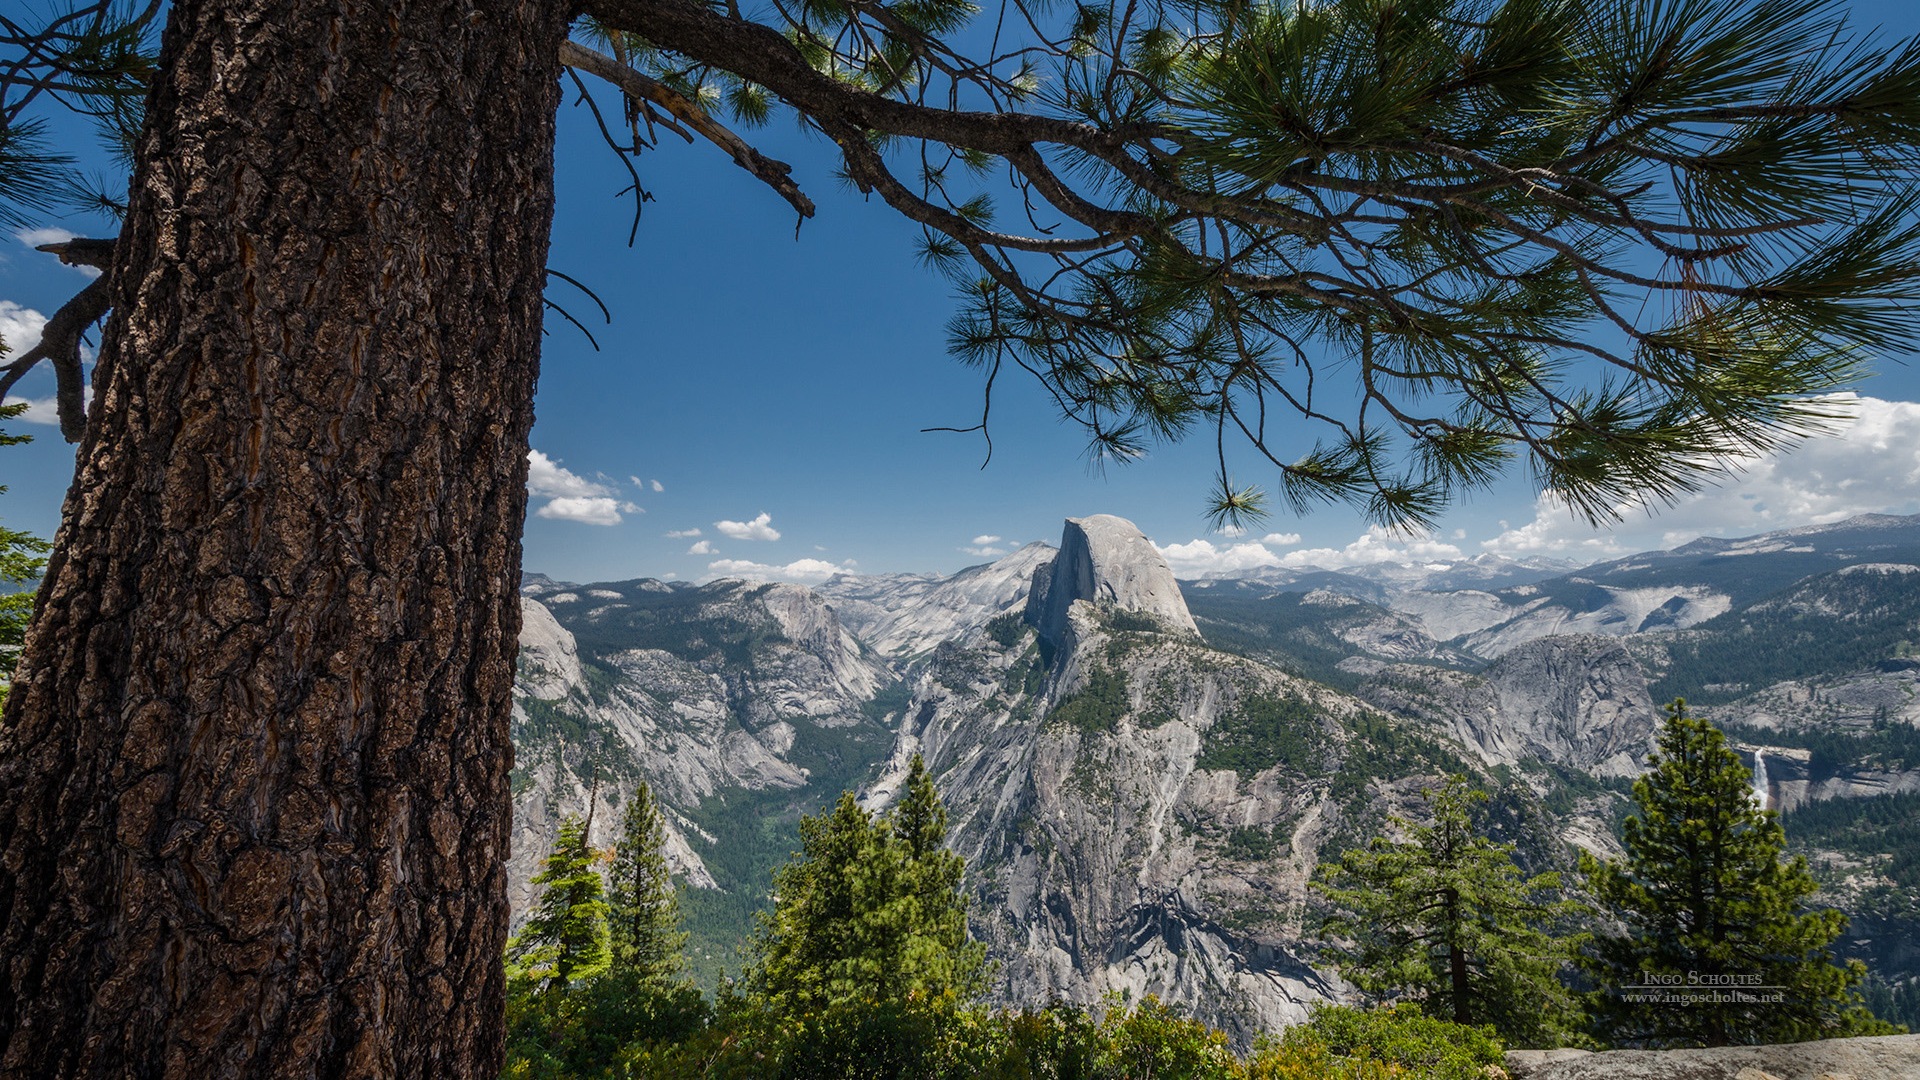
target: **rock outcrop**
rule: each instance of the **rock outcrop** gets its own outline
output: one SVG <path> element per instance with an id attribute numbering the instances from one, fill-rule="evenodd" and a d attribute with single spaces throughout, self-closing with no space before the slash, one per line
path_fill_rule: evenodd
<path id="1" fill-rule="evenodd" d="M 1663 1051 L 1624 1050 L 1595 1053 L 1572 1051 L 1517 1051 L 1508 1053 L 1505 1066 L 1514 1080 L 1913 1080 L 1920 1075 L 1920 1034 L 1830 1040 L 1791 1044 L 1667 1050 Z"/>
<path id="2" fill-rule="evenodd" d="M 914 575 L 891 575 L 876 580 L 838 577 L 819 587 L 847 623 L 875 651 L 899 661 L 913 661 L 930 653 L 938 645 L 977 634 L 993 618 L 1020 609 L 1028 598 L 1035 569 L 1047 566 L 1055 553 L 1052 547 L 1035 541 L 990 564 L 975 566 L 929 583 Z"/>
<path id="3" fill-rule="evenodd" d="M 1048 570 L 1037 570 L 1025 616 L 1045 641 L 1057 647 L 1064 643 L 1072 607 L 1078 602 L 1151 616 L 1170 632 L 1200 636 L 1179 587 L 1165 559 L 1133 523 L 1122 518 L 1103 514 L 1066 520 L 1060 547 Z"/>

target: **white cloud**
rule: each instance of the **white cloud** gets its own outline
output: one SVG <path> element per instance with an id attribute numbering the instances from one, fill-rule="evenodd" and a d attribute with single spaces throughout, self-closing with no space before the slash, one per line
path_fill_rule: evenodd
<path id="1" fill-rule="evenodd" d="M 48 317 L 35 310 L 11 301 L 0 300 L 0 342 L 4 342 L 10 354 L 16 357 L 37 345 Z"/>
<path id="2" fill-rule="evenodd" d="M 701 536 L 703 532 L 700 528 L 696 527 L 687 529 L 667 531 L 664 535 L 668 538 L 680 539 L 683 538 L 692 538 Z"/>
<path id="3" fill-rule="evenodd" d="M 1297 533 L 1281 533 L 1275 532 L 1263 536 L 1258 542 L 1263 545 L 1282 546 L 1297 545 L 1301 540 L 1301 535 Z"/>
<path id="4" fill-rule="evenodd" d="M 744 522 L 725 520 L 715 522 L 714 527 L 722 534 L 730 538 L 740 540 L 774 541 L 780 539 L 781 533 L 770 526 L 770 513 L 763 512 L 750 521 Z"/>
<path id="5" fill-rule="evenodd" d="M 551 499 L 536 511 L 536 515 L 543 518 L 606 526 L 619 524 L 622 520 L 618 500 L 603 496 L 562 496 Z"/>
<path id="6" fill-rule="evenodd" d="M 652 492 L 657 493 L 663 493 L 665 488 L 662 482 L 656 479 L 649 480 L 649 485 Z"/>
<path id="7" fill-rule="evenodd" d="M 996 558 L 1008 554 L 1005 549 L 990 545 L 982 545 L 978 546 L 966 546 L 959 548 L 962 552 L 976 557 L 987 558 Z"/>
<path id="8" fill-rule="evenodd" d="M 538 449 L 529 449 L 529 470 L 527 488 L 530 496 L 550 500 L 535 511 L 537 517 L 598 525 L 616 525 L 622 521 L 622 512 L 639 513 L 644 511 L 634 503 L 616 499 L 607 485 L 581 476 L 567 469 Z"/>
<path id="9" fill-rule="evenodd" d="M 1853 415 L 1830 431 L 1778 452 L 1749 460 L 1716 484 L 1651 513 L 1638 503 L 1619 507 L 1623 521 L 1597 529 L 1587 526 L 1556 501 L 1544 495 L 1536 500 L 1534 520 L 1505 530 L 1481 546 L 1502 555 L 1545 554 L 1597 559 L 1652 547 L 1673 547 L 1705 535 L 1736 536 L 1810 524 L 1829 524 L 1861 513 L 1920 513 L 1920 403 L 1841 394 Z"/>
<path id="10" fill-rule="evenodd" d="M 68 230 L 55 227 L 20 229 L 14 234 L 18 241 L 27 247 L 37 247 L 41 245 L 66 242 L 75 238 L 76 234 Z"/>
<path id="11" fill-rule="evenodd" d="M 605 485 L 587 479 L 563 467 L 556 461 L 537 449 L 529 449 L 529 473 L 527 485 L 530 494 L 539 497 L 571 497 L 608 496 L 612 492 Z"/>
<path id="12" fill-rule="evenodd" d="M 75 238 L 76 234 L 66 229 L 54 227 L 17 230 L 14 237 L 23 245 L 32 248 L 47 244 L 63 243 Z M 75 271 L 89 278 L 99 278 L 103 272 L 96 267 L 85 265 L 67 265 L 68 269 Z M 49 258 L 42 255 L 35 258 Z"/>
<path id="13" fill-rule="evenodd" d="M 1158 548 L 1177 577 L 1192 578 L 1233 571 L 1280 565 L 1281 559 L 1259 544 L 1250 542 L 1220 547 L 1205 539 L 1196 539 L 1184 544 L 1175 544 Z"/>
<path id="14" fill-rule="evenodd" d="M 687 553 L 693 555 L 713 555 L 718 553 L 711 541 L 702 539 L 690 546 Z"/>
<path id="15" fill-rule="evenodd" d="M 709 564 L 708 569 L 712 577 L 736 577 L 754 580 L 807 582 L 821 582 L 837 574 L 850 573 L 855 564 L 851 560 L 839 565 L 819 559 L 803 558 L 782 566 L 767 565 L 746 560 L 728 559 L 718 560 Z"/>
<path id="16" fill-rule="evenodd" d="M 993 545 L 998 543 L 1003 539 L 1000 536 L 983 534 L 975 537 L 970 542 L 970 544 L 977 547 L 983 547 Z"/>
<path id="17" fill-rule="evenodd" d="M 1243 526 L 1230 524 L 1223 525 L 1216 530 L 1217 534 L 1230 539 L 1237 539 L 1245 535 L 1247 531 Z"/>
<path id="18" fill-rule="evenodd" d="M 6 398 L 4 404 L 18 404 L 24 402 L 28 406 L 27 410 L 14 420 L 23 422 L 57 427 L 59 423 L 56 398 L 50 397 L 35 399 Z"/>
<path id="19" fill-rule="evenodd" d="M 1458 547 L 1423 534 L 1409 535 L 1375 525 L 1343 548 L 1304 549 L 1290 552 L 1278 560 L 1279 564 L 1291 568 L 1315 567 L 1335 570 L 1358 566 L 1383 564 L 1420 564 L 1464 559 L 1464 552 Z"/>

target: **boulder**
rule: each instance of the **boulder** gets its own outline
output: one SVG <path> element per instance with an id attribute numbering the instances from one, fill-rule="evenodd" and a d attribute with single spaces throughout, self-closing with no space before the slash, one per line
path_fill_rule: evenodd
<path id="1" fill-rule="evenodd" d="M 1830 1040 L 1791 1044 L 1667 1050 L 1663 1051 L 1621 1050 L 1597 1053 L 1558 1051 L 1511 1051 L 1505 1064 L 1513 1080 L 1915 1080 L 1920 1077 L 1920 1034 Z"/>

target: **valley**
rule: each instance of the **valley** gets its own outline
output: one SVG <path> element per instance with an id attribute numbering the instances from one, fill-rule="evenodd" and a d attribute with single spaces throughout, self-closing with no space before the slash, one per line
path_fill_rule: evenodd
<path id="1" fill-rule="evenodd" d="M 1035 544 L 954 575 L 839 576 L 815 587 L 723 580 L 701 585 L 644 580 L 576 585 L 527 575 L 515 712 L 515 831 L 510 876 L 517 915 L 563 814 L 590 814 L 595 842 L 607 841 L 627 792 L 646 779 L 668 817 L 667 857 L 683 887 L 693 971 L 707 986 L 742 966 L 738 948 L 803 815 L 854 789 L 870 809 L 890 805 L 914 753 L 924 756 L 952 818 L 951 846 L 967 860 L 973 936 L 987 944 L 1002 1001 L 1156 994 L 1241 1037 L 1301 1020 L 1313 1003 L 1351 996 L 1321 957 L 1313 869 L 1420 804 L 1420 791 L 1457 772 L 1492 793 L 1492 826 L 1531 869 L 1570 868 L 1574 851 L 1617 852 L 1617 827 L 1666 700 L 1683 695 L 1766 767 L 1769 801 L 1827 886 L 1822 898 L 1854 916 L 1850 948 L 1896 982 L 1920 975 L 1912 903 L 1920 838 L 1920 659 L 1920 518 L 1873 517 L 1737 540 L 1710 540 L 1582 568 L 1501 560 L 1349 570 L 1273 571 L 1178 583 L 1152 543 L 1120 517 L 1071 519 L 1058 548 Z"/>

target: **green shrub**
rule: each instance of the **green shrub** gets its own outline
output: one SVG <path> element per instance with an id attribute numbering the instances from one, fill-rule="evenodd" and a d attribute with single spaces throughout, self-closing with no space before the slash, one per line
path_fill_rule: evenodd
<path id="1" fill-rule="evenodd" d="M 1501 1064 L 1504 1050 L 1489 1027 L 1472 1027 L 1430 1017 L 1409 1006 L 1365 1010 L 1347 1007 L 1317 1007 L 1310 1022 L 1287 1030 L 1279 1040 L 1263 1045 L 1248 1066 L 1248 1080 L 1368 1080 L 1400 1076 L 1409 1080 L 1486 1080 L 1488 1067 Z"/>

